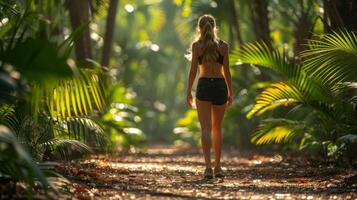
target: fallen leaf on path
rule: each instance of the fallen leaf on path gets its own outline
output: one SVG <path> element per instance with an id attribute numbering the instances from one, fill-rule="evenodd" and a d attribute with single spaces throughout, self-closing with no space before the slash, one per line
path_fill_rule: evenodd
<path id="1" fill-rule="evenodd" d="M 296 182 L 300 184 L 307 184 L 309 182 L 308 179 L 297 179 Z"/>

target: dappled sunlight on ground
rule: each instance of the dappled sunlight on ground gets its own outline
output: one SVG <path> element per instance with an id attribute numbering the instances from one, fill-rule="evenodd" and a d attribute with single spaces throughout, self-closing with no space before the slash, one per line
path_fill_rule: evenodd
<path id="1" fill-rule="evenodd" d="M 74 197 L 81 199 L 95 198 L 118 199 L 164 199 L 168 198 L 183 199 L 290 199 L 352 199 L 357 198 L 356 192 L 357 182 L 346 184 L 346 180 L 356 175 L 357 171 L 325 166 L 321 167 L 315 166 L 303 156 L 294 155 L 241 153 L 236 151 L 228 151 L 223 154 L 222 164 L 226 175 L 224 179 L 202 180 L 202 173 L 204 169 L 203 159 L 198 149 L 182 149 L 161 146 L 149 148 L 148 150 L 135 153 L 121 153 L 111 158 L 103 155 L 93 156 L 89 159 L 67 163 L 58 168 L 58 171 L 66 175 L 73 183 Z"/>

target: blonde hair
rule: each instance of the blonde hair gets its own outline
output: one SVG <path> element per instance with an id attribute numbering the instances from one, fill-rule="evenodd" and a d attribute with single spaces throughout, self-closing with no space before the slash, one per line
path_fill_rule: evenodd
<path id="1" fill-rule="evenodd" d="M 199 43 L 202 50 L 202 61 L 204 62 L 208 62 L 215 61 L 219 55 L 218 54 L 218 45 L 219 43 L 217 35 L 216 21 L 214 17 L 212 15 L 206 14 L 201 16 L 198 20 L 197 29 L 197 37 L 196 35 L 197 40 L 202 41 Z"/>

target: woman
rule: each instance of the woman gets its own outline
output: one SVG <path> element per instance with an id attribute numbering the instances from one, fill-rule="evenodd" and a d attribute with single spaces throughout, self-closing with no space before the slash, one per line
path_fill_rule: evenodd
<path id="1" fill-rule="evenodd" d="M 223 177 L 222 171 L 220 163 L 222 140 L 222 134 L 221 125 L 225 110 L 227 106 L 231 105 L 232 101 L 232 95 L 231 76 L 229 68 L 229 60 L 228 55 L 229 47 L 227 43 L 219 39 L 216 34 L 216 25 L 215 18 L 210 15 L 204 15 L 199 18 L 197 28 L 197 40 L 192 44 L 191 51 L 192 58 L 190 71 L 188 80 L 187 95 L 187 102 L 191 107 L 193 103 L 193 98 L 191 92 L 193 83 L 196 77 L 198 66 L 199 68 L 199 78 L 196 93 L 196 104 L 202 132 L 202 136 L 201 139 L 206 168 L 204 172 L 204 178 L 212 179 L 214 174 L 215 177 Z M 211 144 L 211 130 L 213 133 L 213 143 L 215 159 L 214 170 L 212 170 L 210 154 Z"/>

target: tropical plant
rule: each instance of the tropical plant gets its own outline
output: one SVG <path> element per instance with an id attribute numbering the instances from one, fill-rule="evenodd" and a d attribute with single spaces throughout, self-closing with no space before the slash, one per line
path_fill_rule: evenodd
<path id="1" fill-rule="evenodd" d="M 106 143 L 107 137 L 97 119 L 105 106 L 105 91 L 100 79 L 103 75 L 98 64 L 93 61 L 89 61 L 91 67 L 80 65 L 70 58 L 71 52 L 75 38 L 88 28 L 88 23 L 82 25 L 63 40 L 45 33 L 49 29 L 49 25 L 40 20 L 42 13 L 34 11 L 39 4 L 28 1 L 9 1 L 0 3 L 1 17 L 0 50 L 0 86 L 1 90 L 0 95 L 0 124 L 9 127 L 1 133 L 3 137 L 0 143 L 2 160 L 0 172 L 0 177 L 9 176 L 16 180 L 23 180 L 29 184 L 29 192 L 35 181 L 40 180 L 45 189 L 49 187 L 48 181 L 42 173 L 47 167 L 40 169 L 43 163 L 37 164 L 33 160 L 41 161 L 58 156 L 65 159 L 70 157 L 74 152 L 83 153 L 91 152 L 91 147 L 101 146 Z"/>
<path id="2" fill-rule="evenodd" d="M 282 107 L 287 106 L 291 109 L 279 118 L 265 120 L 253 136 L 251 140 L 257 144 L 261 144 L 273 142 L 279 143 L 288 141 L 294 138 L 300 138 L 301 142 L 300 148 L 308 146 L 318 146 L 327 155 L 334 157 L 338 152 L 333 150 L 343 148 L 347 144 L 341 145 L 342 138 L 346 139 L 346 135 L 350 134 L 354 135 L 357 127 L 355 110 L 356 102 L 353 95 L 346 93 L 346 88 L 353 91 L 356 89 L 350 83 L 356 81 L 357 53 L 357 41 L 355 33 L 344 31 L 321 35 L 316 39 L 310 40 L 309 45 L 309 49 L 303 52 L 301 62 L 288 57 L 286 53 L 276 50 L 270 51 L 266 45 L 257 43 L 253 44 L 247 44 L 233 53 L 232 58 L 238 61 L 251 64 L 268 67 L 281 75 L 282 81 L 272 84 L 263 90 L 258 96 L 255 103 L 246 117 L 250 118 L 253 116 L 264 114 L 267 110 L 275 110 Z"/>
<path id="3" fill-rule="evenodd" d="M 83 154 L 92 152 L 91 151 L 90 147 L 79 141 L 84 140 L 92 135 L 96 136 L 100 135 L 104 135 L 103 130 L 90 120 L 85 118 L 71 119 L 68 121 L 59 122 L 54 120 L 46 115 L 41 114 L 37 122 L 35 122 L 32 116 L 26 115 L 25 116 L 16 111 L 16 107 L 12 105 L 3 105 L 0 109 L 0 123 L 6 125 L 16 136 L 19 143 L 27 149 L 32 157 L 39 161 L 52 159 L 56 156 L 62 159 L 69 159 L 72 152 L 78 152 Z M 91 140 L 92 141 L 102 141 L 100 140 L 106 136 L 101 136 L 102 138 Z M 85 129 L 91 129 L 97 133 L 97 134 L 90 133 L 90 131 Z"/>
<path id="4" fill-rule="evenodd" d="M 124 150 L 129 150 L 141 144 L 146 140 L 146 136 L 141 129 L 136 125 L 143 119 L 139 116 L 141 115 L 138 108 L 132 105 L 134 104 L 131 92 L 126 89 L 123 85 L 119 84 L 114 84 L 110 92 L 108 100 L 110 103 L 106 108 L 103 115 L 101 119 L 105 132 L 109 134 L 110 140 L 108 147 L 109 152 L 115 152 L 119 147 Z"/>
<path id="5" fill-rule="evenodd" d="M 104 89 L 99 80 L 100 74 L 92 69 L 81 69 L 71 78 L 72 71 L 67 63 L 68 56 L 75 36 L 79 34 L 79 30 L 74 32 L 65 41 L 58 45 L 47 40 L 33 39 L 27 39 L 24 41 L 19 41 L 11 48 L 0 53 L 0 57 L 4 66 L 12 66 L 12 70 L 16 71 L 25 77 L 32 84 L 28 84 L 30 97 L 22 96 L 17 97 L 23 109 L 19 109 L 23 122 L 27 121 L 25 124 L 33 126 L 38 126 L 38 117 L 42 115 L 42 122 L 52 120 L 53 124 L 52 128 L 57 127 L 67 127 L 65 132 L 69 135 L 73 135 L 73 138 L 80 139 L 88 133 L 100 133 L 100 136 L 105 137 L 102 130 L 98 128 L 94 131 L 89 131 L 95 122 L 87 117 L 91 113 L 96 109 L 100 111 L 104 105 Z M 20 59 L 15 55 L 23 55 L 21 54 L 29 55 Z M 32 49 L 33 52 L 25 53 L 26 49 Z M 52 129 L 44 129 L 48 132 L 53 132 Z M 60 129 L 64 134 L 64 128 Z M 79 128 L 86 126 L 90 128 Z M 81 26 L 82 30 L 86 26 Z M 74 65 L 71 69 L 76 69 Z M 58 130 L 57 135 L 61 135 Z M 76 129 L 70 128 L 76 126 Z M 95 139 L 93 136 L 91 142 Z M 78 144 L 74 146 L 81 147 Z M 32 129 L 24 129 L 32 131 Z M 86 117 L 80 120 L 81 117 Z M 44 68 L 43 66 L 50 66 Z M 15 133 L 22 133 L 20 131 Z M 73 141 L 72 144 L 77 143 Z"/>
<path id="6" fill-rule="evenodd" d="M 193 109 L 189 109 L 185 114 L 185 116 L 179 119 L 178 120 L 176 124 L 177 125 L 173 130 L 174 135 L 175 143 L 176 144 L 188 143 L 192 145 L 198 145 L 198 144 L 200 140 L 200 128 L 198 120 L 197 111 Z"/>
<path id="7" fill-rule="evenodd" d="M 40 167 L 34 162 L 32 158 L 22 146 L 18 142 L 15 135 L 6 126 L 0 125 L 0 178 L 3 179 L 11 177 L 13 179 L 23 181 L 28 184 L 28 192 L 31 196 L 32 192 L 32 189 L 35 183 L 38 182 L 42 185 L 45 190 L 53 188 L 44 175 L 40 169 Z"/>

